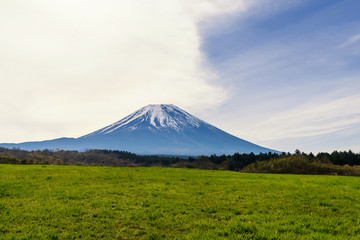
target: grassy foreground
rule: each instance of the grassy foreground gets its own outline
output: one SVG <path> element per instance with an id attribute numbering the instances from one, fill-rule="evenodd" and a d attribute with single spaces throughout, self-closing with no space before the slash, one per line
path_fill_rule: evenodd
<path id="1" fill-rule="evenodd" d="M 359 177 L 258 174 L 249 174 L 225 171 L 211 171 L 191 169 L 157 168 L 123 168 L 101 167 L 60 166 L 15 165 L 0 165 L 0 239 L 164 239 L 360 239 L 360 181 Z"/>

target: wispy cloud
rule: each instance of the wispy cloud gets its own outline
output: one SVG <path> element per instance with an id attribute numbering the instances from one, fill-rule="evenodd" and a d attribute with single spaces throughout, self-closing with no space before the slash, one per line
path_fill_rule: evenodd
<path id="1" fill-rule="evenodd" d="M 314 104 L 313 102 L 301 106 L 297 106 L 285 112 L 281 112 L 269 119 L 258 124 L 252 131 L 255 134 L 256 138 L 267 140 L 286 138 L 294 138 L 312 136 L 326 134 L 347 129 L 355 125 L 358 125 L 360 121 L 360 93 L 352 96 L 342 98 L 323 103 Z"/>
<path id="2" fill-rule="evenodd" d="M 360 34 L 353 36 L 348 39 L 348 40 L 344 42 L 340 45 L 339 44 L 339 48 L 343 48 L 353 44 L 359 41 L 360 39 Z"/>
<path id="3" fill-rule="evenodd" d="M 281 150 L 292 151 L 303 146 L 302 151 L 317 151 L 313 149 L 324 149 L 319 140 L 313 144 L 307 144 L 321 136 L 325 139 L 327 134 L 332 134 L 332 142 L 328 143 L 327 151 L 338 149 L 339 145 L 334 144 L 339 135 L 351 128 L 352 134 L 360 135 L 360 106 L 360 79 L 357 71 L 347 71 L 352 62 L 348 63 L 342 54 L 333 51 L 334 43 L 322 48 L 314 49 L 308 45 L 294 42 L 282 45 L 270 44 L 244 54 L 224 64 L 224 71 L 220 73 L 232 80 L 229 83 L 237 93 L 234 103 L 228 109 L 237 109 L 238 114 L 233 114 L 231 119 L 237 119 L 228 121 L 228 130 L 243 138 L 271 147 L 277 147 Z M 314 38 L 313 42 L 319 41 Z"/>

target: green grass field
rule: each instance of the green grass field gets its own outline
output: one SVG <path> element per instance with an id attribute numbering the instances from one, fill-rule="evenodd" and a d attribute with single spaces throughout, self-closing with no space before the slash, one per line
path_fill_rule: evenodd
<path id="1" fill-rule="evenodd" d="M 158 168 L 124 168 L 102 167 L 61 166 L 16 165 L 0 165 L 0 239 L 171 239 L 360 239 L 360 177 L 293 175 L 257 174 L 248 174 L 226 171 L 214 171 L 190 169 Z"/>

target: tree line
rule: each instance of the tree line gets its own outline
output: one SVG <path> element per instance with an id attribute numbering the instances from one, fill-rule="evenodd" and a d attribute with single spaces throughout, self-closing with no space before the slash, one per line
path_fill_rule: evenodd
<path id="1" fill-rule="evenodd" d="M 235 153 L 232 155 L 216 155 L 191 157 L 179 156 L 138 155 L 127 151 L 99 150 L 90 150 L 83 152 L 59 150 L 48 150 L 28 151 L 17 149 L 0 148 L 0 163 L 7 164 L 42 164 L 65 165 L 86 165 L 91 166 L 98 165 L 124 167 L 133 167 L 142 166 L 149 167 L 153 166 L 166 167 L 176 167 L 221 170 L 228 170 L 250 172 L 285 173 L 316 174 L 360 175 L 359 171 L 360 159 L 360 153 L 355 153 L 351 151 L 335 151 L 331 153 L 319 153 L 315 155 L 311 153 L 308 154 L 297 150 L 293 153 L 272 153 L 272 152 L 256 154 Z"/>

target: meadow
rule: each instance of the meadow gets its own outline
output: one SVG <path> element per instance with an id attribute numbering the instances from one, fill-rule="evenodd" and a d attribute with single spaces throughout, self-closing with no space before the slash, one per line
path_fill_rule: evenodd
<path id="1" fill-rule="evenodd" d="M 359 177 L 240 173 L 236 172 L 154 167 L 142 168 L 79 166 L 27 165 L 11 165 L 1 164 L 0 169 L 0 239 L 360 239 L 360 181 Z"/>

